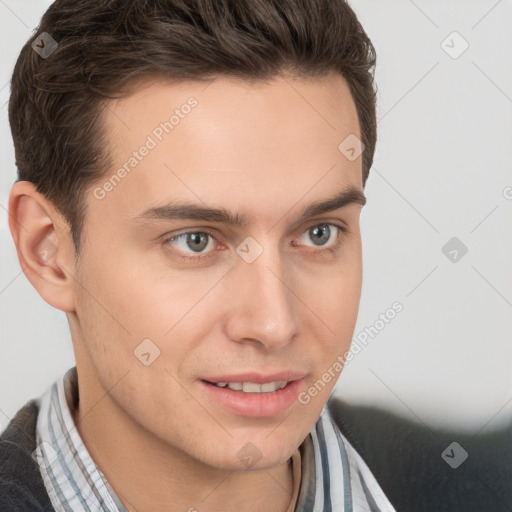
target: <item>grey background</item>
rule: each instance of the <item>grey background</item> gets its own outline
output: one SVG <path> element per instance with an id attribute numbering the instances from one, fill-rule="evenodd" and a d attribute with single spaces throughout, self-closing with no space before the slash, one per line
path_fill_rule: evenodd
<path id="1" fill-rule="evenodd" d="M 369 327 L 397 300 L 404 309 L 371 339 L 344 369 L 335 392 L 354 402 L 376 405 L 431 426 L 456 426 L 474 433 L 499 428 L 512 417 L 511 365 L 512 361 L 512 239 L 511 235 L 512 185 L 512 0 L 447 1 L 443 0 L 352 0 L 352 4 L 377 49 L 378 58 L 379 139 L 373 168 L 365 190 L 368 200 L 362 214 L 364 274 L 360 311 L 354 337 Z M 2 165 L 0 176 L 0 430 L 27 400 L 41 395 L 47 387 L 75 362 L 65 314 L 45 304 L 21 272 L 7 225 L 8 192 L 15 178 L 14 156 L 7 115 L 10 76 L 20 49 L 51 2 L 43 0 L 0 0 L 1 71 L 0 76 L 0 150 Z M 469 249 L 454 263 L 441 250 L 453 236 Z"/>

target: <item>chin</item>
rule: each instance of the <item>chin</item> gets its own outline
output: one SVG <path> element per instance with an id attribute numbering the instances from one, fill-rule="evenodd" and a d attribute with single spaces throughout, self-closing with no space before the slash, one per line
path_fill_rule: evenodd
<path id="1" fill-rule="evenodd" d="M 209 465 L 221 470 L 232 472 L 250 471 L 267 470 L 280 465 L 287 461 L 291 457 L 294 450 L 283 456 L 274 454 L 265 456 L 262 452 L 255 448 L 255 445 L 242 447 L 239 451 L 229 455 L 223 454 L 206 461 Z"/>
<path id="2" fill-rule="evenodd" d="M 302 441 L 298 439 L 296 443 L 291 439 L 282 439 L 277 436 L 273 439 L 269 438 L 273 435 L 266 433 L 261 436 L 260 440 L 235 439 L 229 439 L 224 447 L 219 444 L 220 451 L 209 454 L 207 463 L 212 466 L 228 471 L 246 471 L 270 469 L 286 462 L 296 450 Z M 296 438 L 296 434 L 292 437 Z"/>

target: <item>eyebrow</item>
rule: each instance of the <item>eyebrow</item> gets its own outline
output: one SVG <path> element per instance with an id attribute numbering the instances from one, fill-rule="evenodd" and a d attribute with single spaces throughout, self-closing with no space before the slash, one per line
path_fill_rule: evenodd
<path id="1" fill-rule="evenodd" d="M 134 218 L 135 221 L 161 220 L 193 220 L 239 226 L 249 226 L 253 220 L 252 217 L 246 214 L 233 213 L 223 208 L 210 208 L 194 203 L 180 201 L 161 206 L 149 208 Z M 304 208 L 298 217 L 297 222 L 301 222 L 313 216 L 337 210 L 350 204 L 358 204 L 362 206 L 366 205 L 366 197 L 362 191 L 354 187 L 350 187 L 331 198 L 313 203 Z"/>

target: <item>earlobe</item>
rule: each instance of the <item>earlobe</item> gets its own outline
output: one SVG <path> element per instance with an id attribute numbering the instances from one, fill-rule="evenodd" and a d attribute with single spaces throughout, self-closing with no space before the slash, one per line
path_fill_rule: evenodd
<path id="1" fill-rule="evenodd" d="M 70 234 L 66 222 L 50 201 L 38 192 L 32 182 L 20 181 L 14 184 L 11 190 L 9 201 L 9 226 L 22 270 L 28 279 L 44 300 L 54 307 L 67 312 L 74 311 L 73 286 L 71 274 L 74 270 L 73 251 Z"/>

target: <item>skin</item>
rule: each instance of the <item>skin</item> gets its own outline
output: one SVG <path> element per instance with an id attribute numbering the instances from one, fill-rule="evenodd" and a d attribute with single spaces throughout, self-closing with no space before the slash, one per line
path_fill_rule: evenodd
<path id="1" fill-rule="evenodd" d="M 286 369 L 304 373 L 301 391 L 309 389 L 348 348 L 355 328 L 362 281 L 362 259 L 359 220 L 362 205 L 354 203 L 296 224 L 299 213 L 311 203 L 329 198 L 350 186 L 362 191 L 361 157 L 351 162 L 337 148 L 349 134 L 360 134 L 355 106 L 345 80 L 339 74 L 313 79 L 276 78 L 268 82 L 251 83 L 221 76 L 211 83 L 151 81 L 141 85 L 125 99 L 109 101 L 104 117 L 113 164 L 106 180 L 145 142 L 147 136 L 193 95 L 199 104 L 102 200 L 93 196 L 94 185 L 85 194 L 87 208 L 81 256 L 75 263 L 69 227 L 58 211 L 27 182 L 15 183 L 10 196 L 10 227 L 24 272 L 46 302 L 67 313 L 78 371 L 80 402 L 74 420 L 87 449 L 116 492 L 131 510 L 188 510 L 194 507 L 199 511 L 285 511 L 289 505 L 292 482 L 289 459 L 314 426 L 337 379 L 333 379 L 305 405 L 296 400 L 287 410 L 270 417 L 245 417 L 230 412 L 207 397 L 199 381 L 203 377 L 255 371 L 265 375 Z M 193 220 L 133 220 L 145 209 L 182 199 L 254 217 L 248 227 Z M 184 241 L 168 241 L 173 235 L 208 230 L 214 237 L 196 260 L 181 259 L 177 255 L 198 256 Z M 264 251 L 253 263 L 246 263 L 235 250 L 248 235 L 257 241 Z M 148 367 L 133 352 L 148 337 L 161 353 Z M 236 454 L 250 441 L 262 456 L 247 469 Z M 331 229 L 330 239 L 317 246 L 309 228 L 328 223 Z M 337 230 L 335 224 L 347 227 L 347 234 Z"/>

